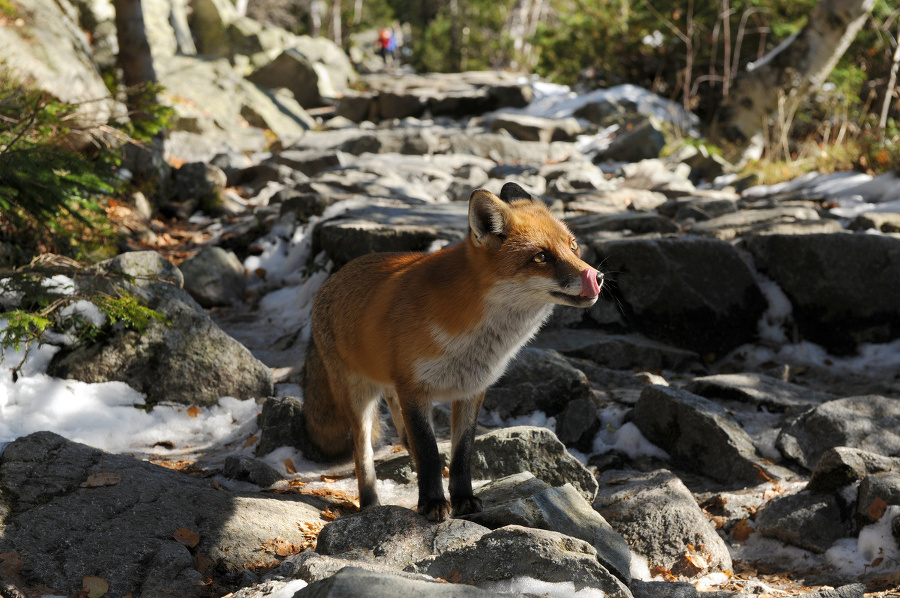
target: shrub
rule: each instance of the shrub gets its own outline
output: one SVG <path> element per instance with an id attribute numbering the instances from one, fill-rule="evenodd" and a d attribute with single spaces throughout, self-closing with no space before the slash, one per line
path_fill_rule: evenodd
<path id="1" fill-rule="evenodd" d="M 42 254 L 26 266 L 0 273 L 0 288 L 3 298 L 0 305 L 0 317 L 0 363 L 2 363 L 7 350 L 24 351 L 23 359 L 11 369 L 15 381 L 33 343 L 42 344 L 51 339 L 63 344 L 74 344 L 94 341 L 116 324 L 142 332 L 153 321 L 167 322 L 165 316 L 143 305 L 140 301 L 123 290 L 123 283 L 133 282 L 133 278 L 121 273 L 101 273 L 67 258 L 51 254 Z"/>
<path id="2" fill-rule="evenodd" d="M 4 69 L 0 69 L 0 172 L 0 264 L 19 265 L 26 263 L 37 253 L 49 251 L 77 257 L 86 257 L 110 245 L 116 238 L 105 216 L 101 201 L 114 191 L 113 157 L 106 148 L 98 147 L 93 156 L 70 150 L 66 144 L 73 132 L 75 105 L 60 103 L 41 92 L 25 87 Z"/>

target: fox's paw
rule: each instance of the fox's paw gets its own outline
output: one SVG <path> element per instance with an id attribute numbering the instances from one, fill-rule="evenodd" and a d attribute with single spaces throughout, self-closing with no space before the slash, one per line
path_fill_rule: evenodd
<path id="1" fill-rule="evenodd" d="M 442 522 L 447 520 L 450 516 L 450 504 L 444 498 L 439 499 L 420 499 L 416 511 L 430 521 L 437 522 Z"/>
<path id="2" fill-rule="evenodd" d="M 375 506 L 379 506 L 381 503 L 374 488 L 364 488 L 360 489 L 360 510 Z"/>
<path id="3" fill-rule="evenodd" d="M 467 497 L 451 498 L 452 512 L 452 516 L 455 517 L 481 512 L 483 509 L 482 499 L 472 496 Z"/>

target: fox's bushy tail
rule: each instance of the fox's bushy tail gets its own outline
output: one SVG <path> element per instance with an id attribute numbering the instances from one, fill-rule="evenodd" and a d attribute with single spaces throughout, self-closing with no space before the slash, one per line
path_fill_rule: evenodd
<path id="1" fill-rule="evenodd" d="M 344 408 L 336 403 L 329 380 L 327 371 L 315 339 L 311 337 L 307 349 L 304 378 L 304 402 L 303 413 L 305 422 L 306 436 L 304 440 L 304 454 L 311 459 L 321 461 L 340 459 L 351 454 L 353 449 L 353 441 L 351 431 L 351 423 Z"/>

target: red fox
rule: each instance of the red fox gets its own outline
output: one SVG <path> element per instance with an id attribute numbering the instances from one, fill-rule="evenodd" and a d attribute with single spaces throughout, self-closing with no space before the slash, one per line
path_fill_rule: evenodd
<path id="1" fill-rule="evenodd" d="M 435 522 L 470 513 L 483 509 L 472 490 L 470 462 L 477 420 L 486 389 L 498 379 L 520 348 L 535 334 L 557 304 L 586 308 L 597 302 L 604 275 L 580 259 L 580 249 L 570 230 L 516 183 L 506 183 L 499 197 L 483 189 L 474 191 L 469 202 L 469 230 L 464 242 L 434 253 L 377 253 L 355 258 L 328 279 L 315 297 L 312 315 L 312 333 L 306 356 L 304 413 L 308 438 L 323 457 L 335 457 L 353 450 L 361 509 L 378 503 L 372 444 L 380 435 L 379 397 L 385 395 L 396 427 L 413 457 L 418 475 L 418 513 Z M 432 401 L 451 401 L 451 456 L 449 482 L 450 503 L 445 499 L 442 482 L 442 464 L 431 422 Z"/>

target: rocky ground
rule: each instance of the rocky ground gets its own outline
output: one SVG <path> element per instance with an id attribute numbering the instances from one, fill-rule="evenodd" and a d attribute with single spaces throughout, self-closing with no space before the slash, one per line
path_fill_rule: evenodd
<path id="1" fill-rule="evenodd" d="M 900 243 L 896 176 L 833 175 L 766 189 L 727 179 L 697 187 L 716 162 L 696 153 L 640 160 L 640 151 L 653 152 L 655 120 L 640 113 L 639 102 L 601 99 L 583 104 L 570 120 L 500 112 L 458 119 L 428 117 L 428 99 L 418 116 L 360 124 L 338 116 L 281 150 L 259 154 L 220 153 L 174 171 L 181 190 L 154 220 L 133 211 L 124 219 L 135 249 L 102 266 L 140 277 L 131 289 L 172 320 L 141 335 L 118 330 L 99 344 L 60 351 L 49 366 L 53 377 L 89 381 L 122 380 L 154 402 L 213 405 L 223 396 L 261 401 L 258 425 L 234 444 L 165 467 L 124 454 L 108 454 L 46 431 L 20 437 L 0 454 L 0 556 L 6 596 L 56 594 L 159 596 L 467 596 L 494 595 L 585 596 L 804 595 L 831 596 L 891 595 L 900 585 L 900 350 Z M 589 260 L 608 273 L 604 300 L 588 311 L 562 309 L 487 396 L 473 463 L 485 512 L 434 526 L 413 513 L 415 475 L 408 453 L 389 442 L 379 451 L 378 473 L 388 505 L 357 513 L 351 464 L 291 463 L 302 399 L 299 382 L 312 295 L 332 270 L 369 251 L 438 249 L 463 237 L 468 194 L 480 186 L 495 191 L 514 180 L 549 204 L 579 237 Z M 162 218 L 190 218 L 192 247 L 172 251 Z M 435 419 L 440 438 L 448 438 L 449 411 L 439 405 Z M 224 199 L 206 214 L 196 209 L 209 192 Z M 606 150 L 614 144 L 636 161 L 611 161 Z"/>
<path id="2" fill-rule="evenodd" d="M 167 145 L 173 193 L 154 208 L 139 194 L 109 209 L 129 240 L 121 255 L 100 268 L 134 275 L 127 288 L 170 319 L 140 334 L 117 328 L 97 343 L 45 352 L 48 377 L 30 365 L 16 384 L 0 379 L 0 408 L 39 404 L 46 384 L 55 384 L 55 425 L 35 414 L 0 453 L 0 596 L 269 596 L 661 596 L 898 596 L 900 571 L 900 184 L 897 173 L 814 175 L 767 188 L 725 173 L 728 165 L 689 143 L 661 158 L 667 138 L 691 138 L 697 120 L 661 98 L 627 85 L 576 97 L 520 76 L 498 73 L 423 76 L 386 72 L 357 76 L 379 64 L 354 47 L 354 64 L 333 44 L 262 26 L 216 1 L 192 1 L 190 19 L 182 2 L 142 1 L 156 71 L 177 114 Z M 389 505 L 357 513 L 352 463 L 312 464 L 296 447 L 311 299 L 329 274 L 352 258 L 373 251 L 434 251 L 461 239 L 466 231 L 466 201 L 476 187 L 497 191 L 510 180 L 546 202 L 578 235 L 587 260 L 607 273 L 602 300 L 588 311 L 558 308 L 552 320 L 488 393 L 473 459 L 485 512 L 434 526 L 415 514 L 415 472 L 386 417 L 386 442 L 378 451 L 379 492 Z M 101 120 L 121 108 L 107 92 L 97 66 L 114 62 L 114 27 L 107 3 L 22 0 L 27 18 L 0 30 L 11 63 L 56 97 L 85 103 Z M 201 446 L 180 446 L 138 435 L 120 451 L 107 453 L 45 430 L 77 417 L 78 381 L 123 381 L 131 388 L 105 387 L 118 411 L 178 409 L 186 419 L 217 409 L 229 433 Z M 446 455 L 449 413 L 439 405 L 434 420 Z"/>

